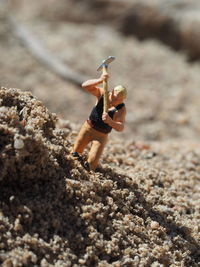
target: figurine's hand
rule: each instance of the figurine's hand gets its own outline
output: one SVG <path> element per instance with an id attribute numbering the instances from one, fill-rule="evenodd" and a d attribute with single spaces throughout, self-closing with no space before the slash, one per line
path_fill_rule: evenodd
<path id="1" fill-rule="evenodd" d="M 109 77 L 108 73 L 104 74 L 102 74 L 100 78 L 102 81 L 103 83 L 103 81 L 107 81 Z"/>
<path id="2" fill-rule="evenodd" d="M 105 123 L 109 124 L 112 120 L 110 116 L 109 117 L 108 113 L 103 113 L 102 115 L 102 119 L 104 122 Z"/>

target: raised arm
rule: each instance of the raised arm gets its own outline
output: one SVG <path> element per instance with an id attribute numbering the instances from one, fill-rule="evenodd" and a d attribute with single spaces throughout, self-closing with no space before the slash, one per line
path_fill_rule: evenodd
<path id="1" fill-rule="evenodd" d="M 98 98 L 100 98 L 103 93 L 103 88 L 97 86 L 100 84 L 105 80 L 108 79 L 108 75 L 106 74 L 102 74 L 100 78 L 97 79 L 93 79 L 85 81 L 82 85 L 82 88 L 88 92 L 92 94 Z"/>

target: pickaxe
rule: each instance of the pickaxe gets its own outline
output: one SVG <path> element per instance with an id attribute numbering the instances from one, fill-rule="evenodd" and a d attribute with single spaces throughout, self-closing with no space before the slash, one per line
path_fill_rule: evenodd
<path id="1" fill-rule="evenodd" d="M 107 59 L 103 60 L 102 64 L 98 67 L 97 71 L 103 70 L 103 74 L 107 74 L 108 64 L 115 60 L 115 57 L 113 56 L 109 56 Z M 103 110 L 106 114 L 108 111 L 108 83 L 106 79 L 105 81 L 103 81 L 104 97 L 104 110 Z"/>

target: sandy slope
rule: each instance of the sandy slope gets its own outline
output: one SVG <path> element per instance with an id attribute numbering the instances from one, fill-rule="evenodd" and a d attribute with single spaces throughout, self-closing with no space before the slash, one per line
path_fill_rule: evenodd
<path id="1" fill-rule="evenodd" d="M 147 266 L 196 266 L 200 263 L 199 246 L 200 203 L 199 199 L 200 185 L 199 181 L 200 161 L 199 150 L 194 142 L 184 143 L 181 147 L 176 144 L 133 142 L 123 143 L 116 139 L 112 140 L 105 151 L 102 161 L 102 166 L 96 173 L 86 171 L 79 162 L 74 161 L 70 155 L 70 149 L 75 131 L 69 123 L 62 129 L 55 128 L 56 117 L 45 108 L 42 103 L 27 93 L 23 93 L 19 90 L 2 88 L 0 92 L 1 102 L 0 132 L 1 138 L 0 145 L 1 149 L 0 160 L 0 229 L 1 233 L 0 242 L 0 261 L 3 266 Z"/>
<path id="2" fill-rule="evenodd" d="M 17 15 L 41 40 L 49 50 L 74 69 L 92 77 L 98 77 L 96 69 L 103 58 L 109 55 L 116 55 L 116 60 L 110 68 L 110 87 L 121 82 L 127 86 L 129 93 L 126 103 L 128 112 L 125 132 L 121 134 L 113 132 L 101 160 L 102 166 L 97 173 L 88 173 L 79 162 L 74 161 L 69 154 L 80 124 L 87 118 L 90 109 L 94 103 L 94 99 L 70 83 L 64 82 L 39 64 L 26 50 L 12 34 L 12 30 L 6 20 L 6 12 L 0 12 L 0 53 L 0 67 L 1 86 L 22 89 L 17 90 L 1 88 L 0 93 L 0 257 L 0 263 L 4 266 L 139 266 L 196 266 L 200 264 L 199 246 L 200 204 L 199 200 L 200 186 L 200 147 L 199 142 L 200 108 L 199 103 L 200 91 L 199 64 L 188 63 L 184 55 L 175 52 L 155 41 L 140 42 L 132 37 L 126 38 L 107 26 L 99 25 L 79 24 L 57 21 L 46 21 L 40 16 L 37 9 L 32 9 L 34 16 L 22 9 Z M 65 120 L 60 125 L 65 125 L 64 129 L 55 128 L 57 115 Z M 28 90 L 34 95 L 23 93 Z"/>

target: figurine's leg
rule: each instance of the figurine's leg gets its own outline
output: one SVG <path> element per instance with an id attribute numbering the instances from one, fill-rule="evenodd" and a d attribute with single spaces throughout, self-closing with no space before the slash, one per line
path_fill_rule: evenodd
<path id="1" fill-rule="evenodd" d="M 73 152 L 82 153 L 83 151 L 90 141 L 92 141 L 92 136 L 90 132 L 90 127 L 86 121 L 81 128 L 77 137 L 73 148 Z"/>
<path id="2" fill-rule="evenodd" d="M 107 142 L 107 137 L 106 135 L 102 138 L 98 138 L 98 140 L 94 140 L 92 143 L 92 145 L 89 153 L 88 160 L 89 166 L 91 171 L 92 169 L 94 172 L 98 165 L 100 157 L 102 154 L 104 148 Z"/>

